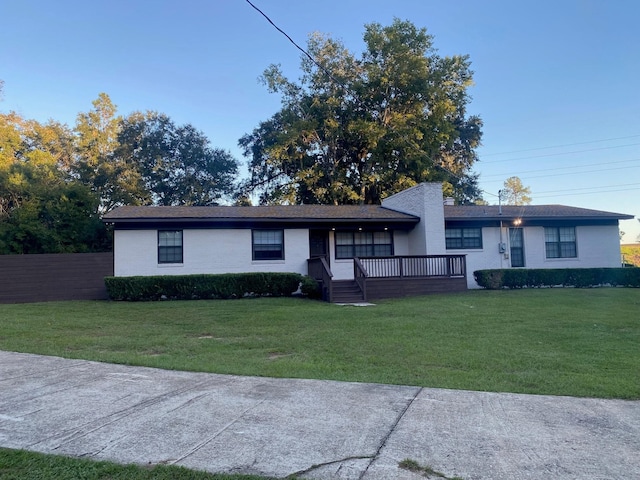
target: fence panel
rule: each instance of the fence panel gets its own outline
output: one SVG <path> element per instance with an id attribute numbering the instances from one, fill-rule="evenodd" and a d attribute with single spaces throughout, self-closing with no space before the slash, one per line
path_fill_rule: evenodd
<path id="1" fill-rule="evenodd" d="M 0 255 L 0 303 L 20 303 L 63 300 L 94 300 L 107 298 L 106 288 L 104 284 L 104 276 L 113 276 L 113 252 L 101 253 L 20 255 Z"/>

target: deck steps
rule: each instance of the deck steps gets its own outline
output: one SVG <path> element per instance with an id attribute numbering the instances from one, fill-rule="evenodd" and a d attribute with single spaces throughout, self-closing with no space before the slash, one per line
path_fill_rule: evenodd
<path id="1" fill-rule="evenodd" d="M 332 294 L 331 303 L 359 303 L 364 302 L 363 294 L 355 280 L 336 280 L 332 282 Z"/>

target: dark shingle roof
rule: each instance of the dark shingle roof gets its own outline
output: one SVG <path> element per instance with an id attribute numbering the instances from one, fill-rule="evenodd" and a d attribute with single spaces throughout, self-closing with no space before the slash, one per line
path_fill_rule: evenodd
<path id="1" fill-rule="evenodd" d="M 212 206 L 208 207 L 180 206 L 125 206 L 117 208 L 104 216 L 103 220 L 108 223 L 122 224 L 160 222 L 201 222 L 234 223 L 278 222 L 292 224 L 313 223 L 381 223 L 413 225 L 419 221 L 418 217 L 400 212 L 377 205 L 279 205 L 275 206 Z M 518 218 L 536 220 L 608 220 L 633 219 L 631 215 L 558 205 L 501 206 L 491 206 L 444 206 L 445 220 L 454 221 L 502 220 Z"/>
<path id="2" fill-rule="evenodd" d="M 124 206 L 115 209 L 104 216 L 103 221 L 111 223 L 149 221 L 168 221 L 175 220 L 198 221 L 231 221 L 235 222 L 252 221 L 280 221 L 289 222 L 338 221 L 342 223 L 346 221 L 379 221 L 416 223 L 420 220 L 415 216 L 399 212 L 376 205 L 344 205 L 340 206 L 326 205 L 279 205 L 275 206 L 212 206 L 208 207 L 162 206 Z"/>
<path id="3" fill-rule="evenodd" d="M 619 219 L 630 219 L 635 218 L 631 215 L 582 208 L 559 205 L 537 205 L 515 206 L 484 206 L 467 205 L 463 206 L 444 206 L 444 214 L 446 220 L 497 220 L 509 218 L 536 219 L 567 219 L 565 220 L 592 219 L 610 220 Z"/>

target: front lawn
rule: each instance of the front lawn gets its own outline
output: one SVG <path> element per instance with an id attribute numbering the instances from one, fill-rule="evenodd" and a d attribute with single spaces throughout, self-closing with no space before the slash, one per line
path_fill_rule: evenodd
<path id="1" fill-rule="evenodd" d="M 339 380 L 492 391 L 634 399 L 640 399 L 640 289 L 605 288 L 595 289 L 572 289 L 568 288 L 507 291 L 470 291 L 459 294 L 437 295 L 381 302 L 373 307 L 341 306 L 306 300 L 266 298 L 262 299 L 138 303 L 116 302 L 62 302 L 0 306 L 0 349 L 172 369 L 248 375 Z"/>

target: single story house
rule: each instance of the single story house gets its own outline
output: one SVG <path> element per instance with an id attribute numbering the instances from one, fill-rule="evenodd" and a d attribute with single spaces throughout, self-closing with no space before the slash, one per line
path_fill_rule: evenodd
<path id="1" fill-rule="evenodd" d="M 114 276 L 195 274 L 199 273 L 296 272 L 317 278 L 322 284 L 325 297 L 331 301 L 350 301 L 475 288 L 472 272 L 479 269 L 508 268 L 619 267 L 621 263 L 618 220 L 634 218 L 628 215 L 557 205 L 532 206 L 457 206 L 449 199 L 444 200 L 440 183 L 422 183 L 383 200 L 382 205 L 308 205 L 192 207 L 122 206 L 106 214 L 102 220 L 114 226 Z"/>

